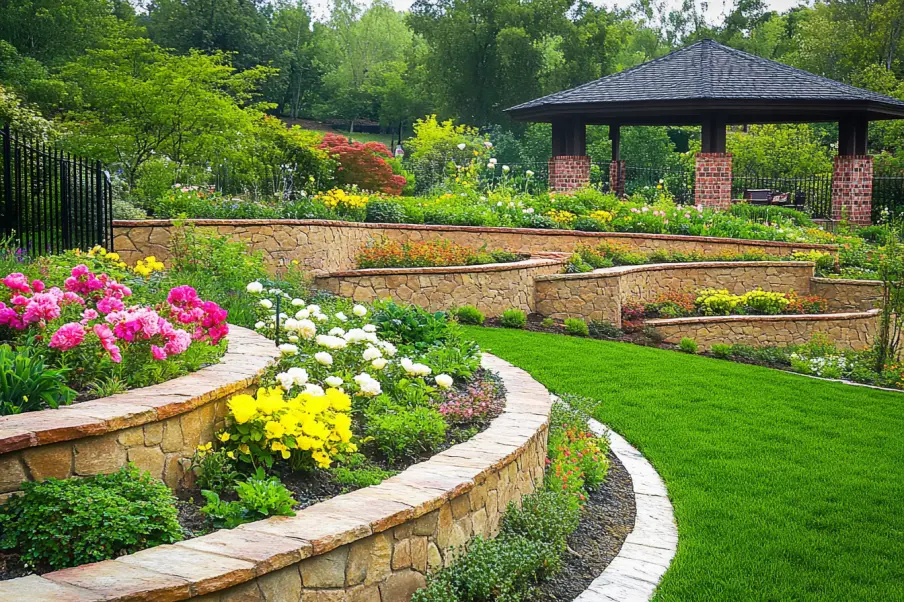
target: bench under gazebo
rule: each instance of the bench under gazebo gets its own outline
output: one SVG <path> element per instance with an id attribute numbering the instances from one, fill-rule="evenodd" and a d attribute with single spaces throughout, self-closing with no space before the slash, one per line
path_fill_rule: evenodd
<path id="1" fill-rule="evenodd" d="M 904 118 L 904 101 L 824 78 L 796 68 L 739 51 L 710 40 L 705 40 L 625 71 L 506 109 L 514 120 L 552 123 L 552 156 L 549 161 L 549 182 L 551 189 L 562 191 L 584 186 L 590 181 L 590 157 L 586 155 L 585 125 L 608 125 L 612 144 L 612 160 L 610 164 L 610 190 L 623 194 L 625 167 L 619 153 L 620 126 L 702 126 L 702 147 L 696 158 L 696 203 L 723 209 L 731 204 L 732 178 L 732 157 L 726 150 L 726 126 L 741 124 L 839 122 L 838 153 L 834 161 L 832 185 L 832 219 L 846 218 L 859 223 L 870 223 L 873 170 L 872 158 L 867 154 L 868 121 Z"/>

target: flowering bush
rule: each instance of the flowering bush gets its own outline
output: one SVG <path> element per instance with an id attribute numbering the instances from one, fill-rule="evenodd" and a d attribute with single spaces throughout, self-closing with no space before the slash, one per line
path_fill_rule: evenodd
<path id="1" fill-rule="evenodd" d="M 320 147 L 327 151 L 338 160 L 337 179 L 340 185 L 354 185 L 364 190 L 399 195 L 406 182 L 405 177 L 393 174 L 391 165 L 385 160 L 393 156 L 384 144 L 375 142 L 362 143 L 349 141 L 346 137 L 338 134 L 326 133 Z"/>
<path id="2" fill-rule="evenodd" d="M 422 267 L 434 267 L 461 266 L 511 262 L 520 260 L 522 256 L 506 251 L 488 251 L 484 248 L 476 250 L 443 239 L 427 241 L 400 242 L 384 238 L 376 241 L 370 240 L 359 252 L 356 259 L 359 268 Z"/>
<path id="3" fill-rule="evenodd" d="M 503 404 L 498 385 L 491 381 L 485 380 L 472 383 L 462 389 L 447 392 L 438 409 L 447 421 L 454 423 L 464 423 L 485 421 L 499 415 L 502 410 Z"/>

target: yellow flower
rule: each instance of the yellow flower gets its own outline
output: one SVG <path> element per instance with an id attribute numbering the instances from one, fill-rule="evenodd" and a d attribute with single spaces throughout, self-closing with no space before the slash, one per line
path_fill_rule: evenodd
<path id="1" fill-rule="evenodd" d="M 266 422 L 265 429 L 265 436 L 269 439 L 278 439 L 282 437 L 285 433 L 285 427 L 279 422 L 274 421 Z"/>
<path id="2" fill-rule="evenodd" d="M 230 450 L 231 451 L 228 451 L 226 455 L 230 458 L 230 459 L 235 460 L 236 457 L 234 452 Z"/>
<path id="3" fill-rule="evenodd" d="M 335 388 L 330 388 L 325 391 L 325 396 L 333 410 L 341 412 L 351 410 L 351 401 L 349 396 L 343 392 Z"/>
<path id="4" fill-rule="evenodd" d="M 230 433 L 225 431 L 220 433 L 217 436 L 220 441 L 225 443 L 229 441 L 231 437 Z"/>
<path id="5" fill-rule="evenodd" d="M 233 417 L 238 424 L 244 424 L 253 418 L 257 413 L 257 403 L 254 398 L 246 394 L 234 396 L 229 402 L 228 405 Z"/>
<path id="6" fill-rule="evenodd" d="M 248 445 L 246 444 L 241 444 L 238 449 L 243 454 L 250 454 L 250 449 Z"/>

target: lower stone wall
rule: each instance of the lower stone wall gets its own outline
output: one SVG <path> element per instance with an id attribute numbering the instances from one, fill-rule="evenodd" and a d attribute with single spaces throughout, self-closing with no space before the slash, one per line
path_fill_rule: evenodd
<path id="1" fill-rule="evenodd" d="M 558 319 L 578 317 L 588 320 L 605 320 L 620 327 L 622 303 L 631 300 L 651 301 L 660 294 L 668 292 L 692 292 L 697 289 L 707 287 L 726 289 L 735 295 L 758 288 L 769 291 L 783 292 L 794 290 L 800 293 L 808 293 L 815 266 L 808 262 L 695 262 L 680 264 L 654 264 L 635 266 L 621 266 L 596 270 L 585 274 L 562 274 L 538 277 L 536 284 L 537 312 Z"/>
<path id="2" fill-rule="evenodd" d="M 186 484 L 191 475 L 187 470 L 190 458 L 199 444 L 213 441 L 215 430 L 219 429 L 227 412 L 226 401 L 233 395 L 251 389 L 259 374 L 278 353 L 272 342 L 249 330 L 230 326 L 229 349 L 219 364 L 161 384 L 75 405 L 0 418 L 0 503 L 19 490 L 22 482 L 112 473 L 131 462 L 173 488 Z"/>
<path id="3" fill-rule="evenodd" d="M 710 350 L 713 344 L 743 344 L 755 346 L 783 346 L 805 344 L 816 334 L 824 334 L 841 349 L 865 349 L 873 343 L 877 327 L 877 309 L 866 312 L 808 315 L 754 316 L 722 316 L 648 320 L 645 324 L 653 327 L 663 336 L 665 342 L 677 344 L 684 337 L 694 339 L 702 351 Z"/>
<path id="4" fill-rule="evenodd" d="M 507 391 L 505 411 L 483 432 L 377 485 L 361 489 L 300 510 L 294 517 L 274 517 L 171 545 L 160 546 L 112 560 L 0 582 L 0 600 L 145 601 L 172 601 L 189 599 L 206 602 L 404 602 L 426 582 L 426 574 L 452 563 L 454 550 L 475 536 L 493 537 L 499 530 L 502 516 L 509 502 L 519 505 L 523 497 L 543 485 L 551 402 L 549 393 L 526 373 L 493 356 L 484 355 L 483 366 L 500 374 Z"/>
<path id="5" fill-rule="evenodd" d="M 813 278 L 811 285 L 812 294 L 824 297 L 829 301 L 829 311 L 864 311 L 878 307 L 882 296 L 882 282 L 869 280 L 857 280 L 822 278 Z"/>
<path id="6" fill-rule="evenodd" d="M 445 268 L 371 269 L 335 273 L 314 279 L 319 288 L 362 302 L 391 298 L 400 302 L 413 303 L 434 312 L 467 305 L 473 305 L 488 316 L 497 316 L 512 306 L 527 312 L 534 312 L 534 279 L 539 276 L 558 273 L 568 256 L 556 257 L 538 258 L 507 264 L 494 264 L 478 266 Z"/>
<path id="7" fill-rule="evenodd" d="M 786 256 L 797 250 L 818 249 L 834 253 L 838 250 L 832 246 L 689 236 L 627 233 L 600 233 L 553 230 L 398 224 L 373 224 L 318 220 L 186 220 L 195 225 L 214 228 L 218 233 L 249 242 L 252 250 L 261 251 L 273 270 L 294 260 L 318 275 L 353 269 L 357 252 L 369 240 L 382 237 L 405 241 L 443 239 L 474 248 L 484 246 L 532 255 L 548 252 L 571 252 L 580 244 L 597 244 L 603 241 L 622 243 L 634 249 L 649 252 L 661 249 L 686 252 L 695 251 L 713 254 L 762 250 L 773 255 Z M 150 255 L 164 261 L 170 257 L 169 245 L 173 228 L 171 220 L 114 221 L 114 249 L 129 263 Z"/>

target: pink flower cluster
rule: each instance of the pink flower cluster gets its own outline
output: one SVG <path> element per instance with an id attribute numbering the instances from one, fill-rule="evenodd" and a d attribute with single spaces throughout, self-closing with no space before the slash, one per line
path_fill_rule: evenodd
<path id="1" fill-rule="evenodd" d="M 125 306 L 122 299 L 131 295 L 130 289 L 112 279 L 105 274 L 96 275 L 89 271 L 87 266 L 80 264 L 73 268 L 70 277 L 65 280 L 64 286 L 67 291 L 80 296 L 86 301 L 93 301 L 98 311 L 105 315 L 115 311 L 121 311 Z"/>
<path id="2" fill-rule="evenodd" d="M 198 297 L 197 292 L 190 286 L 185 285 L 172 288 L 166 301 L 170 304 L 171 316 L 177 322 L 184 325 L 194 325 L 192 340 L 210 340 L 214 345 L 230 332 L 226 323 L 227 312 L 211 301 L 204 301 Z"/>
<path id="3" fill-rule="evenodd" d="M 45 284 L 39 280 L 34 280 L 30 284 L 22 273 L 13 273 L 0 280 L 10 291 L 9 305 L 0 301 L 0 326 L 5 326 L 17 330 L 23 330 L 29 326 L 35 324 L 44 327 L 46 323 L 59 317 L 62 312 L 62 306 L 73 303 L 85 304 L 79 296 L 69 292 L 64 292 L 56 287 L 46 289 Z"/>
<path id="4" fill-rule="evenodd" d="M 481 421 L 497 416 L 503 410 L 503 401 L 495 383 L 488 381 L 481 381 L 470 385 L 463 391 L 448 391 L 445 398 L 438 408 L 439 412 L 451 422 L 456 423 L 463 423 Z"/>

